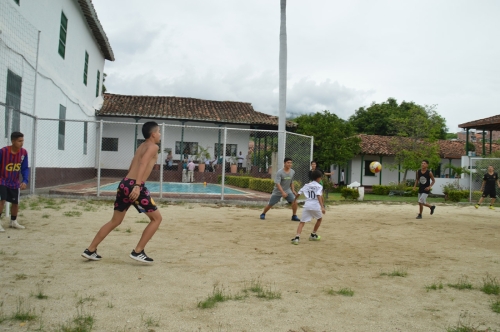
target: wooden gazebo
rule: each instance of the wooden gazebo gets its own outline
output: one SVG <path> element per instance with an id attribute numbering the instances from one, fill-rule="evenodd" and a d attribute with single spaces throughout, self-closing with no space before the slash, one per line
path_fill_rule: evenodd
<path id="1" fill-rule="evenodd" d="M 485 138 L 485 134 L 487 130 L 489 133 L 489 154 L 493 153 L 492 152 L 492 131 L 500 131 L 500 115 L 496 115 L 491 117 L 490 117 L 469 122 L 461 124 L 458 127 L 466 130 L 466 153 L 468 156 L 469 140 L 469 130 L 472 129 L 483 131 L 482 150 L 482 156 L 486 155 Z"/>

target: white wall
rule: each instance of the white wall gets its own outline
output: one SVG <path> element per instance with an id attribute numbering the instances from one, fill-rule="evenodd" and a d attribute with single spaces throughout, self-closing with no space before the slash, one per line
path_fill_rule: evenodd
<path id="1" fill-rule="evenodd" d="M 36 1 L 22 1 L 19 10 L 22 15 L 41 32 L 40 38 L 39 59 L 38 70 L 40 74 L 37 83 L 38 87 L 37 93 L 36 116 L 58 118 L 59 104 L 67 106 L 67 118 L 74 119 L 85 119 L 94 117 L 94 111 L 92 104 L 96 97 L 97 70 L 100 70 L 100 83 L 102 79 L 105 60 L 84 18 L 77 1 L 67 0 L 38 0 Z M 65 59 L 61 57 L 58 52 L 60 24 L 62 11 L 68 19 Z M 87 86 L 83 82 L 83 76 L 86 50 L 89 55 Z"/>
<path id="2" fill-rule="evenodd" d="M 381 172 L 372 176 L 365 176 L 364 169 L 364 165 L 361 165 L 361 156 L 357 156 L 353 158 L 349 176 L 349 182 L 351 183 L 356 181 L 368 186 L 373 185 L 380 185 L 378 184 L 386 185 L 390 183 L 396 183 L 403 180 L 404 173 L 400 173 L 398 178 L 398 170 L 393 157 L 384 156 L 381 162 L 380 160 L 380 156 L 370 155 L 365 155 L 363 161 L 379 161 L 383 167 Z M 443 173 L 444 169 L 449 166 L 450 162 L 449 159 L 441 159 L 441 178 L 445 178 L 445 173 L 449 174 L 450 170 L 448 169 Z M 413 171 L 407 171 L 406 180 L 415 179 L 416 173 Z M 451 163 L 452 165 L 461 167 L 461 159 L 452 159 Z M 361 183 L 361 169 L 363 166 L 363 177 Z"/>
<path id="3" fill-rule="evenodd" d="M 22 0 L 19 6 L 10 0 L 0 0 L 0 5 L 2 10 L 0 24 L 2 42 L 22 54 L 28 61 L 19 61 L 20 56 L 0 45 L 0 101 L 5 102 L 5 83 L 8 69 L 22 77 L 22 96 L 21 107 L 22 111 L 32 114 L 34 95 L 34 71 L 32 67 L 36 66 L 37 30 L 41 31 L 39 49 L 35 115 L 42 118 L 58 118 L 60 105 L 66 106 L 66 119 L 95 120 L 93 102 L 96 97 L 97 71 L 100 71 L 99 94 L 101 87 L 105 60 L 84 18 L 77 1 L 71 0 Z M 93 167 L 95 163 L 96 135 L 96 126 L 88 123 L 88 132 L 87 155 L 83 151 L 83 123 L 66 123 L 65 150 L 58 150 L 58 121 L 40 121 L 36 144 L 37 166 L 64 167 Z M 65 59 L 61 57 L 58 52 L 61 11 L 68 19 Z M 25 134 L 25 146 L 32 157 L 34 150 L 31 146 L 32 121 L 21 120 L 21 129 Z M 87 85 L 83 84 L 83 76 L 86 50 L 89 55 Z M 2 137 L 7 145 L 11 142 L 5 138 L 4 129 L 2 125 Z"/>
<path id="4" fill-rule="evenodd" d="M 121 118 L 102 117 L 104 121 L 122 122 L 120 123 L 105 123 L 103 130 L 103 137 L 114 138 L 118 138 L 118 151 L 102 151 L 100 164 L 102 168 L 123 169 L 128 169 L 132 157 L 134 153 L 135 128 L 137 123 L 133 119 Z M 218 142 L 219 129 L 221 132 L 221 143 L 223 143 L 224 135 L 224 127 L 220 127 L 216 124 L 197 122 L 184 122 L 187 127 L 184 130 L 183 142 L 195 142 L 204 147 L 209 147 L 211 158 L 214 158 L 214 143 Z M 181 140 L 182 134 L 182 128 L 179 121 L 161 121 L 157 119 L 141 119 L 137 128 L 137 139 L 143 139 L 142 130 L 142 124 L 148 121 L 155 121 L 160 124 L 166 123 L 165 134 L 162 140 L 162 147 L 172 149 L 174 160 L 181 160 L 181 154 L 175 154 L 175 142 Z M 237 144 L 239 150 L 246 156 L 250 137 L 250 131 L 239 131 L 228 129 L 228 133 L 227 144 Z M 249 126 L 227 124 L 227 128 L 233 128 L 248 129 Z M 166 153 L 163 153 L 163 160 L 159 153 L 157 163 L 161 164 L 165 164 Z"/>

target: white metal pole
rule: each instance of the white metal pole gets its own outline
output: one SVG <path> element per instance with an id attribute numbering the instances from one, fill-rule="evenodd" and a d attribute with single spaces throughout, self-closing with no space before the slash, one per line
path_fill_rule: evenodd
<path id="1" fill-rule="evenodd" d="M 36 150 L 37 134 L 37 128 L 38 118 L 35 116 L 34 118 L 32 142 L 31 163 L 30 185 L 30 194 L 33 195 L 35 194 L 36 170 L 36 156 L 37 148 Z"/>
<path id="2" fill-rule="evenodd" d="M 163 152 L 164 148 L 163 141 L 164 143 L 165 124 L 163 123 L 161 127 L 161 135 L 160 150 L 161 148 L 160 157 L 160 180 L 159 197 L 162 198 L 163 188 L 162 186 L 163 182 L 163 177 L 164 173 L 163 168 L 164 156 Z"/>
<path id="3" fill-rule="evenodd" d="M 224 127 L 223 149 L 223 158 L 221 167 L 222 167 L 221 186 L 221 199 L 223 202 L 224 198 L 225 178 L 226 160 L 226 151 L 227 131 L 227 127 Z"/>
<path id="4" fill-rule="evenodd" d="M 97 166 L 97 197 L 101 196 L 100 195 L 100 190 L 101 170 L 101 162 L 100 164 L 101 159 L 102 141 L 103 125 L 103 121 L 101 118 L 100 123 L 99 130 L 99 134 L 97 144 L 98 149 Z"/>

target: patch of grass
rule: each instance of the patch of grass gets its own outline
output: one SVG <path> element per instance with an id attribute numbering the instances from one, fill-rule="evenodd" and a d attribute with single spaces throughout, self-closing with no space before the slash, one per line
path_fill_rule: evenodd
<path id="1" fill-rule="evenodd" d="M 80 297 L 77 301 L 77 305 L 80 306 L 81 306 L 86 302 L 91 302 L 95 301 L 95 298 L 92 296 L 88 296 L 84 297 L 80 296 Z"/>
<path id="2" fill-rule="evenodd" d="M 0 255 L 5 255 L 5 251 L 3 249 L 1 250 L 0 251 Z"/>
<path id="3" fill-rule="evenodd" d="M 34 200 L 30 201 L 29 202 L 29 209 L 34 210 L 41 210 L 41 207 L 39 202 Z"/>
<path id="4" fill-rule="evenodd" d="M 497 278 L 490 276 L 488 273 L 484 279 L 483 277 L 483 286 L 479 289 L 482 291 L 486 294 L 490 294 L 499 295 L 500 293 L 500 285 L 496 279 Z"/>
<path id="5" fill-rule="evenodd" d="M 155 319 L 152 317 L 150 317 L 144 318 L 144 314 L 145 313 L 141 314 L 141 320 L 146 327 L 158 327 L 160 326 L 159 321 L 160 321 L 159 319 Z"/>
<path id="6" fill-rule="evenodd" d="M 469 289 L 470 290 L 474 288 L 466 275 L 462 275 L 458 280 L 458 282 L 454 284 L 450 284 L 450 283 L 447 284 L 448 286 L 449 287 L 461 290 L 465 289 Z"/>
<path id="7" fill-rule="evenodd" d="M 281 297 L 281 292 L 277 291 L 273 291 L 271 286 L 265 287 L 261 284 L 260 278 L 256 278 L 258 279 L 252 279 L 250 282 L 250 286 L 242 291 L 246 292 L 245 293 L 249 291 L 255 293 L 258 298 L 273 299 L 280 299 Z"/>
<path id="8" fill-rule="evenodd" d="M 81 216 L 82 214 L 82 212 L 78 211 L 67 211 L 63 213 L 64 216 L 69 217 Z"/>
<path id="9" fill-rule="evenodd" d="M 336 292 L 333 288 L 328 291 L 329 296 L 330 295 L 341 295 L 351 297 L 354 295 L 354 291 L 350 288 L 342 288 Z"/>
<path id="10" fill-rule="evenodd" d="M 35 294 L 31 294 L 31 296 L 33 296 L 37 298 L 38 299 L 48 299 L 48 297 L 43 291 L 43 284 L 39 283 L 37 285 L 37 292 Z"/>
<path id="11" fill-rule="evenodd" d="M 86 313 L 82 305 L 77 305 L 77 313 L 75 317 L 71 320 L 65 324 L 61 325 L 59 329 L 60 332 L 91 332 L 94 324 L 94 316 L 90 314 Z"/>
<path id="12" fill-rule="evenodd" d="M 120 231 L 120 229 L 121 228 L 117 227 L 113 230 L 116 231 Z"/>
<path id="13" fill-rule="evenodd" d="M 91 205 L 87 205 L 83 207 L 84 211 L 89 212 L 95 212 L 99 210 L 95 207 Z"/>
<path id="14" fill-rule="evenodd" d="M 130 233 L 132 232 L 130 227 L 128 227 L 125 231 L 125 232 Z"/>
<path id="15" fill-rule="evenodd" d="M 44 214 L 43 213 L 42 218 L 46 218 L 46 219 L 50 217 L 50 215 L 48 214 Z"/>
<path id="16" fill-rule="evenodd" d="M 500 313 L 500 300 L 496 300 L 498 301 L 493 301 L 491 304 L 491 308 L 494 312 L 499 313 Z"/>
<path id="17" fill-rule="evenodd" d="M 107 307 L 110 308 L 114 308 L 114 304 L 110 301 L 108 301 Z"/>
<path id="18" fill-rule="evenodd" d="M 27 279 L 27 275 L 23 273 L 21 274 L 16 274 L 15 276 L 15 280 L 23 280 Z"/>
<path id="19" fill-rule="evenodd" d="M 396 267 L 390 272 L 384 272 L 380 273 L 380 276 L 401 277 L 405 277 L 408 275 L 407 270 L 407 268 L 403 267 Z"/>
<path id="20" fill-rule="evenodd" d="M 141 220 L 136 221 L 136 223 L 142 223 L 147 224 L 151 221 L 143 219 Z"/>
<path id="21" fill-rule="evenodd" d="M 266 289 L 265 289 L 261 292 L 257 293 L 256 297 L 257 296 L 259 298 L 264 298 L 269 300 L 276 299 L 281 299 L 281 292 L 277 291 L 273 291 L 271 286 L 270 286 Z"/>
<path id="22" fill-rule="evenodd" d="M 16 310 L 13 314 L 11 318 L 12 320 L 23 321 L 31 321 L 36 319 L 37 317 L 34 310 L 29 304 L 30 303 L 25 303 L 23 298 L 19 297 L 17 301 Z"/>
<path id="23" fill-rule="evenodd" d="M 215 284 L 212 291 L 212 294 L 207 297 L 206 299 L 199 302 L 198 303 L 197 307 L 203 309 L 212 308 L 219 302 L 223 302 L 227 301 L 231 299 L 230 295 L 226 294 L 223 288 L 217 284 Z"/>
<path id="24" fill-rule="evenodd" d="M 432 290 L 442 290 L 444 287 L 443 283 L 441 282 L 437 283 L 433 283 L 429 285 L 426 285 L 425 287 L 427 291 L 428 292 Z"/>

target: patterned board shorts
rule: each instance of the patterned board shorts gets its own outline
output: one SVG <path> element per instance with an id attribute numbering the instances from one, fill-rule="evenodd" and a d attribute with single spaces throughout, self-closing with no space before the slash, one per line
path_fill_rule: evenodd
<path id="1" fill-rule="evenodd" d="M 148 190 L 144 185 L 144 183 L 141 183 L 140 192 L 139 197 L 134 201 L 129 200 L 129 195 L 137 181 L 133 179 L 124 178 L 119 184 L 117 190 L 116 198 L 114 204 L 114 209 L 122 212 L 127 210 L 132 204 L 136 208 L 139 213 L 152 212 L 157 210 L 157 207 Z"/>

